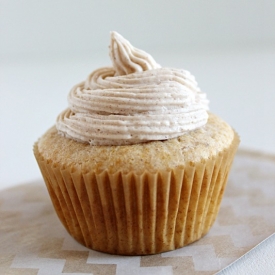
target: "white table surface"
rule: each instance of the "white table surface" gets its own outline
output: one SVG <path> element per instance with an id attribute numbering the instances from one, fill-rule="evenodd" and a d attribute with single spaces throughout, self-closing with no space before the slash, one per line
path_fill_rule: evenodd
<path id="1" fill-rule="evenodd" d="M 241 274 L 258 275 L 262 274 L 269 275 L 274 275 L 275 271 L 275 233 L 274 233 L 240 258 L 216 274 L 217 275 L 232 275 Z"/>

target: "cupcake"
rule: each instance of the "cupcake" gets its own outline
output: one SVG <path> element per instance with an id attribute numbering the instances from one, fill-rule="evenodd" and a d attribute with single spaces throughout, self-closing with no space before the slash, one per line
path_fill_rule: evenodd
<path id="1" fill-rule="evenodd" d="M 61 222 L 72 237 L 82 244 L 92 249 L 103 252 L 122 255 L 145 255 L 159 253 L 180 248 L 199 239 L 209 231 L 217 216 L 232 162 L 239 143 L 238 135 L 226 122 L 209 112 L 206 94 L 199 89 L 194 77 L 186 70 L 162 67 L 149 54 L 132 46 L 129 42 L 116 32 L 111 32 L 110 55 L 112 66 L 98 69 L 91 73 L 86 80 L 73 87 L 68 96 L 69 107 L 58 116 L 55 126 L 49 129 L 34 145 L 34 153 L 56 212 Z"/>

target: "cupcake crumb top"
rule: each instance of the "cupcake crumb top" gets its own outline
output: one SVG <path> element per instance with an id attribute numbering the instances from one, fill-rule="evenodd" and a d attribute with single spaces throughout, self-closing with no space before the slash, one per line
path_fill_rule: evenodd
<path id="1" fill-rule="evenodd" d="M 230 145 L 234 138 L 235 132 L 227 123 L 213 114 L 209 113 L 208 123 L 203 127 L 189 132 L 179 137 L 162 141 L 152 141 L 140 144 L 113 146 L 92 146 L 88 144 L 77 142 L 71 139 L 68 139 L 59 135 L 55 127 L 48 130 L 39 140 L 37 146 L 39 152 L 45 160 L 64 165 L 64 167 L 72 167 L 86 171 L 94 171 L 98 173 L 107 169 L 114 173 L 120 170 L 123 173 L 128 173 L 133 170 L 137 173 L 143 173 L 145 169 L 151 172 L 173 169 L 179 166 L 183 166 L 191 162 L 198 162 L 216 155 Z"/>

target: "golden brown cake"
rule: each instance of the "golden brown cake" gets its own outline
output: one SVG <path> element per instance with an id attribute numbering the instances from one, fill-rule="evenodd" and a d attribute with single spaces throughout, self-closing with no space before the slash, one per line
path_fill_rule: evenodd
<path id="1" fill-rule="evenodd" d="M 79 242 L 92 249 L 113 254 L 130 255 L 142 255 L 158 253 L 175 249 L 196 241 L 208 232 L 216 218 L 232 162 L 239 143 L 239 137 L 228 124 L 205 109 L 205 97 L 201 97 L 203 103 L 194 108 L 185 123 L 189 128 L 181 131 L 177 136 L 164 138 L 159 133 L 153 135 L 160 140 L 137 140 L 147 135 L 143 124 L 138 133 L 142 132 L 142 135 L 130 135 L 135 142 L 129 142 L 128 136 L 124 135 L 124 130 L 116 130 L 121 137 L 121 145 L 118 138 L 114 144 L 108 144 L 108 135 L 88 139 L 86 133 L 96 131 L 87 127 L 82 136 L 83 128 L 97 122 L 90 122 L 89 118 L 78 117 L 77 124 L 71 124 L 70 120 L 76 117 L 75 105 L 58 117 L 59 124 L 48 130 L 34 145 L 34 153 L 40 168 L 57 214 L 67 231 Z M 115 126 L 109 127 L 107 132 L 114 139 L 113 129 L 119 129 L 119 123 Z M 88 115 L 87 106 L 82 115 Z M 206 118 L 203 126 L 199 124 Z M 190 108 L 188 103 L 184 110 Z M 197 103 L 199 97 L 194 97 Z M 105 128 L 99 132 L 105 133 Z M 86 124 L 82 128 L 83 120 Z M 195 129 L 188 129 L 196 125 Z M 199 106 L 201 111 L 197 112 Z"/>
<path id="2" fill-rule="evenodd" d="M 170 250 L 181 247 L 198 239 L 207 233 L 216 218 L 228 175 L 239 140 L 235 132 L 223 121 L 214 115 L 210 115 L 207 125 L 202 129 L 195 130 L 188 134 L 164 141 L 154 141 L 142 144 L 115 146 L 92 146 L 63 137 L 58 134 L 55 127 L 51 128 L 35 145 L 34 152 L 50 194 L 55 209 L 61 221 L 68 231 L 76 240 L 93 249 L 114 254 L 136 255 L 151 254 Z"/>

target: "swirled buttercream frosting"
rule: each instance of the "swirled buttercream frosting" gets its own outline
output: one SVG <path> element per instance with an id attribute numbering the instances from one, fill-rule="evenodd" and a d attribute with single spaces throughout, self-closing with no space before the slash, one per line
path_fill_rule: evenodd
<path id="1" fill-rule="evenodd" d="M 114 66 L 100 68 L 94 71 L 82 82 L 72 88 L 68 96 L 69 107 L 58 116 L 56 124 L 58 132 L 66 137 L 93 145 L 118 145 L 133 144 L 157 140 L 164 140 L 177 137 L 206 124 L 208 117 L 208 101 L 205 94 L 200 90 L 193 75 L 186 70 L 161 67 L 149 54 L 132 46 L 129 42 L 116 32 L 111 32 L 110 57 Z"/>

